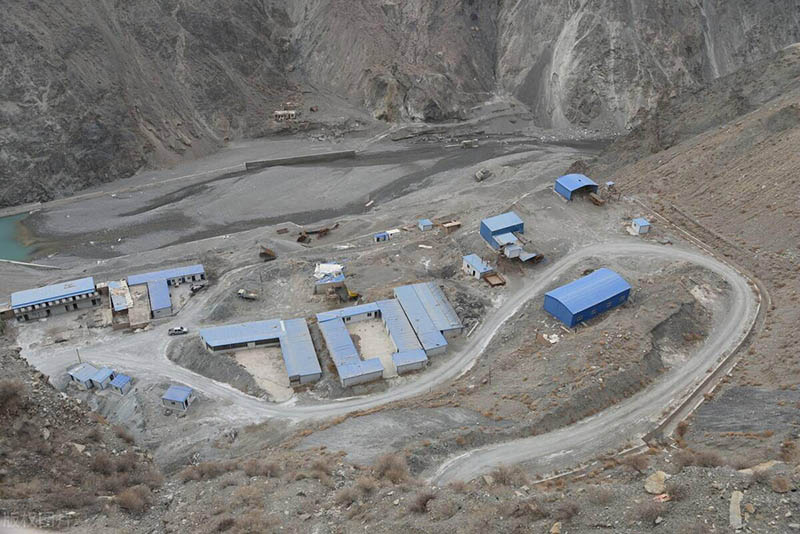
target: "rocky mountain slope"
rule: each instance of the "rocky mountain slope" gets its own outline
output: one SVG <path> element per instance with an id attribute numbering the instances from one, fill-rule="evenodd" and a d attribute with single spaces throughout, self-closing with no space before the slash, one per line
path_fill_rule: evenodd
<path id="1" fill-rule="evenodd" d="M 650 109 L 664 91 L 699 87 L 800 39 L 800 1 L 682 0 L 671 2 L 576 0 L 482 2 L 475 0 L 410 1 L 338 0 L 249 0 L 238 2 L 176 0 L 78 3 L 68 2 L 55 5 L 36 0 L 24 4 L 10 3 L 0 23 L 0 147 L 0 206 L 53 198 L 87 186 L 130 175 L 142 167 L 167 165 L 181 158 L 206 154 L 228 139 L 257 136 L 270 132 L 270 111 L 302 91 L 331 92 L 367 109 L 377 119 L 440 121 L 464 117 L 471 106 L 497 95 L 515 98 L 529 106 L 538 125 L 558 128 L 573 125 L 616 131 L 630 124 L 641 108 Z"/>

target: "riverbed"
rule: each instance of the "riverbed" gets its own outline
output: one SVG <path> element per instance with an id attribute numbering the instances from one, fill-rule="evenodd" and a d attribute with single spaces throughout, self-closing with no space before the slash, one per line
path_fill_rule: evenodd
<path id="1" fill-rule="evenodd" d="M 32 253 L 32 248 L 23 244 L 21 221 L 28 215 L 26 214 L 21 214 L 8 217 L 0 218 L 0 259 L 19 261 L 27 261 Z"/>

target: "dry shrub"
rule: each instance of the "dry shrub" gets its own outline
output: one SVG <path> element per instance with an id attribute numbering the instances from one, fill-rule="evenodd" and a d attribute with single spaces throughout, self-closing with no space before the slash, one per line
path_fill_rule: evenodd
<path id="1" fill-rule="evenodd" d="M 127 489 L 116 496 L 115 501 L 120 507 L 130 513 L 141 513 L 148 507 L 152 500 L 152 494 L 149 488 L 144 485 L 138 485 Z"/>
<path id="2" fill-rule="evenodd" d="M 202 462 L 195 466 L 188 466 L 179 473 L 179 476 L 184 483 L 190 480 L 212 479 L 216 478 L 223 474 L 236 470 L 239 465 L 234 461 L 223 461 L 219 462 Z"/>
<path id="3" fill-rule="evenodd" d="M 548 510 L 534 497 L 527 498 L 529 499 L 518 501 L 508 501 L 500 507 L 500 514 L 506 517 L 521 518 L 525 518 L 530 521 L 535 521 L 546 518 L 550 515 Z"/>
<path id="4" fill-rule="evenodd" d="M 714 451 L 704 450 L 695 453 L 695 465 L 706 468 L 719 467 L 725 465 L 725 463 L 720 454 Z"/>
<path id="5" fill-rule="evenodd" d="M 580 507 L 578 503 L 574 501 L 566 501 L 566 500 L 558 503 L 554 508 L 553 515 L 556 519 L 563 521 L 567 521 L 571 519 L 580 512 Z"/>
<path id="6" fill-rule="evenodd" d="M 118 437 L 127 443 L 133 444 L 135 440 L 132 434 L 128 430 L 121 426 L 114 426 L 113 429 L 117 437 Z"/>
<path id="7" fill-rule="evenodd" d="M 65 487 L 49 495 L 48 498 L 51 504 L 60 509 L 76 509 L 85 507 L 95 502 L 95 497 L 89 493 L 81 489 L 74 487 Z"/>
<path id="8" fill-rule="evenodd" d="M 398 454 L 387 454 L 380 457 L 376 462 L 374 468 L 376 476 L 380 479 L 387 479 L 396 484 L 407 479 L 409 474 L 406 458 Z"/>
<path id="9" fill-rule="evenodd" d="M 258 489 L 252 486 L 243 486 L 236 489 L 233 494 L 233 497 L 236 502 L 243 505 L 251 506 L 257 504 L 262 495 L 258 490 Z"/>
<path id="10" fill-rule="evenodd" d="M 523 471 L 519 467 L 515 466 L 511 467 L 500 465 L 490 473 L 495 482 L 496 483 L 502 486 L 514 485 L 524 485 L 528 482 L 527 477 Z"/>
<path id="11" fill-rule="evenodd" d="M 220 518 L 216 525 L 214 530 L 217 532 L 225 532 L 231 529 L 236 523 L 234 519 L 230 516 L 227 516 Z"/>
<path id="12" fill-rule="evenodd" d="M 335 498 L 335 502 L 340 505 L 348 506 L 355 502 L 358 498 L 358 492 L 355 488 L 351 487 L 346 487 L 348 488 L 343 488 L 336 493 Z"/>
<path id="13" fill-rule="evenodd" d="M 87 433 L 86 438 L 87 441 L 96 442 L 102 442 L 102 434 L 98 426 L 95 426 Z"/>
<path id="14" fill-rule="evenodd" d="M 450 489 L 457 493 L 461 493 L 461 494 L 469 492 L 469 486 L 468 482 L 461 480 L 457 480 L 452 482 L 448 485 Z"/>
<path id="15" fill-rule="evenodd" d="M 613 492 L 610 489 L 598 486 L 596 486 L 588 490 L 587 495 L 589 502 L 596 505 L 605 505 L 609 503 L 613 500 L 614 496 Z"/>
<path id="16" fill-rule="evenodd" d="M 134 470 L 138 462 L 136 454 L 131 452 L 129 452 L 124 454 L 117 457 L 115 464 L 116 470 L 119 472 L 129 472 Z"/>
<path id="17" fill-rule="evenodd" d="M 771 477 L 769 470 L 765 469 L 758 470 L 754 470 L 751 477 L 752 482 L 759 484 L 764 484 L 770 481 Z"/>
<path id="18" fill-rule="evenodd" d="M 157 469 L 149 465 L 143 465 L 133 473 L 130 478 L 133 483 L 146 485 L 152 489 L 162 486 L 164 482 L 164 477 Z"/>
<path id="19" fill-rule="evenodd" d="M 6 413 L 13 412 L 23 405 L 24 401 L 24 394 L 25 388 L 22 381 L 15 379 L 5 379 L 0 381 L 0 405 Z"/>
<path id="20" fill-rule="evenodd" d="M 115 473 L 111 475 L 103 477 L 98 477 L 94 482 L 95 488 L 99 491 L 116 494 L 120 492 L 131 485 L 130 475 L 123 473 Z"/>
<path id="21" fill-rule="evenodd" d="M 791 491 L 791 484 L 788 478 L 781 476 L 775 476 L 770 480 L 770 485 L 773 491 L 777 493 L 785 493 Z"/>
<path id="22" fill-rule="evenodd" d="M 621 464 L 635 471 L 640 474 L 644 473 L 649 466 L 650 460 L 646 455 L 642 454 L 635 455 L 627 456 L 621 460 Z"/>
<path id="23" fill-rule="evenodd" d="M 426 491 L 418 494 L 412 502 L 409 508 L 411 512 L 422 514 L 427 512 L 428 508 L 428 503 L 432 500 L 436 498 L 436 495 L 432 492 Z"/>
<path id="24" fill-rule="evenodd" d="M 666 509 L 664 503 L 648 500 L 636 506 L 635 513 L 638 520 L 645 522 L 654 523 L 656 519 L 664 514 Z"/>
<path id="25" fill-rule="evenodd" d="M 377 488 L 377 482 L 373 478 L 369 477 L 359 477 L 356 481 L 356 487 L 365 495 L 373 493 Z"/>
<path id="26" fill-rule="evenodd" d="M 105 475 L 109 475 L 113 473 L 115 469 L 113 460 L 109 454 L 104 452 L 99 452 L 92 458 L 91 469 L 95 472 L 100 473 Z"/>
<path id="27" fill-rule="evenodd" d="M 265 514 L 256 510 L 253 510 L 235 520 L 236 532 L 243 534 L 262 534 L 266 532 L 271 532 L 270 528 L 274 526 L 273 522 L 269 520 Z"/>
<path id="28" fill-rule="evenodd" d="M 669 496 L 671 500 L 677 502 L 682 501 L 688 497 L 690 492 L 688 485 L 677 481 L 672 480 L 667 482 L 666 487 L 666 492 Z"/>
<path id="29" fill-rule="evenodd" d="M 798 452 L 797 446 L 795 442 L 790 440 L 787 440 L 781 443 L 780 458 L 783 462 L 790 463 L 794 463 L 795 461 L 800 455 Z"/>
<path id="30" fill-rule="evenodd" d="M 688 450 L 678 450 L 673 456 L 673 464 L 680 470 L 688 466 L 695 465 L 696 460 L 694 453 Z"/>
<path id="31" fill-rule="evenodd" d="M 677 436 L 681 438 L 685 437 L 686 434 L 689 428 L 689 424 L 688 421 L 684 420 L 680 422 L 679 422 L 676 428 L 676 432 Z"/>
<path id="32" fill-rule="evenodd" d="M 246 475 L 251 477 L 255 476 L 274 477 L 280 476 L 279 475 L 280 470 L 278 465 L 274 462 L 269 462 L 264 460 L 250 459 L 245 461 L 240 465 Z"/>
<path id="33" fill-rule="evenodd" d="M 187 466 L 178 473 L 179 478 L 185 483 L 191 480 L 194 481 L 200 480 L 202 477 L 200 472 L 197 466 Z"/>
<path id="34" fill-rule="evenodd" d="M 321 474 L 328 476 L 332 475 L 331 474 L 332 468 L 329 462 L 325 459 L 317 459 L 312 463 L 311 468 L 311 472 L 316 475 Z"/>

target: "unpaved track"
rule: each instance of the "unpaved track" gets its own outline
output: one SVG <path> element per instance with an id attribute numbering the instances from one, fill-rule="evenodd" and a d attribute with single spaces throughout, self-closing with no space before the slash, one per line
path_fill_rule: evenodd
<path id="1" fill-rule="evenodd" d="M 285 418 L 294 420 L 323 419 L 372 408 L 423 394 L 458 377 L 469 369 L 484 351 L 504 322 L 514 315 L 526 301 L 543 294 L 555 278 L 589 257 L 652 257 L 693 263 L 715 272 L 730 284 L 732 296 L 727 316 L 720 319 L 701 349 L 685 365 L 671 370 L 654 385 L 627 400 L 588 419 L 548 434 L 485 447 L 451 459 L 438 470 L 431 480 L 437 484 L 456 479 L 470 479 L 500 464 L 528 462 L 538 470 L 548 470 L 578 463 L 595 455 L 618 447 L 650 430 L 664 409 L 702 379 L 710 367 L 748 333 L 756 317 L 756 299 L 745 278 L 729 266 L 698 252 L 631 241 L 605 243 L 578 249 L 544 271 L 505 302 L 478 327 L 463 348 L 451 356 L 447 365 L 430 369 L 413 382 L 382 393 L 319 404 L 296 406 L 291 403 L 271 404 L 176 365 L 166 357 L 168 327 L 182 324 L 192 329 L 208 301 L 228 289 L 223 280 L 237 271 L 230 272 L 203 297 L 192 299 L 176 319 L 151 331 L 115 339 L 113 343 L 103 342 L 80 348 L 84 360 L 115 366 L 141 377 L 157 378 L 186 383 L 221 404 L 220 419 L 240 423 L 254 422 L 268 418 Z M 24 355 L 45 374 L 63 373 L 68 362 L 74 361 L 74 349 L 59 352 L 39 351 Z"/>

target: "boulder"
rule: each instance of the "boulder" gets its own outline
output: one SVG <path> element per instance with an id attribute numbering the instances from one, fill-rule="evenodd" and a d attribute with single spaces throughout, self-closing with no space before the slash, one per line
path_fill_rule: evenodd
<path id="1" fill-rule="evenodd" d="M 666 492 L 666 481 L 669 477 L 669 475 L 662 471 L 656 471 L 645 479 L 644 490 L 651 494 L 662 494 Z"/>
<path id="2" fill-rule="evenodd" d="M 561 534 L 561 526 L 562 526 L 561 522 L 557 522 L 552 525 L 552 526 L 550 530 L 550 534 Z"/>

